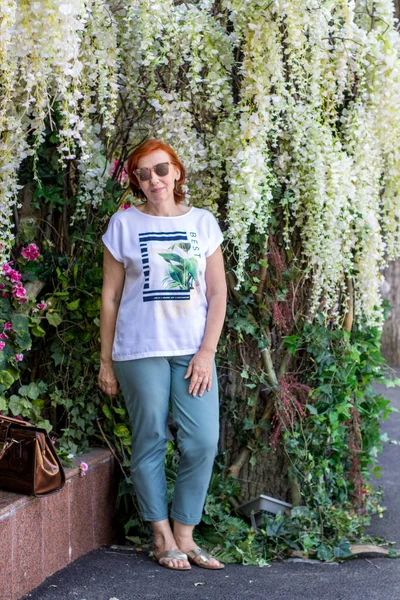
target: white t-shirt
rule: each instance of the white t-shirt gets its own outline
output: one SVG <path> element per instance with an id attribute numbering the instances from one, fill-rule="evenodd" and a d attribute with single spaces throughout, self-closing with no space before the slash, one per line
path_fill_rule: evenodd
<path id="1" fill-rule="evenodd" d="M 101 239 L 116 260 L 123 263 L 125 270 L 125 281 L 117 318 L 112 354 L 114 362 L 156 356 L 175 356 L 196 353 L 199 349 L 204 335 L 207 312 L 206 286 L 205 279 L 206 258 L 210 256 L 223 241 L 222 232 L 214 216 L 207 210 L 193 207 L 185 214 L 169 217 L 155 216 L 144 213 L 134 207 L 116 213 L 111 217 L 107 230 Z"/>

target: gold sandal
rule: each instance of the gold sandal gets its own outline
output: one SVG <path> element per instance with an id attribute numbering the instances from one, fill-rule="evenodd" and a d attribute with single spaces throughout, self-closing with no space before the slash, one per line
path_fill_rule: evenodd
<path id="1" fill-rule="evenodd" d="M 171 550 L 167 550 L 163 552 L 157 553 L 153 547 L 152 556 L 153 560 L 157 562 L 159 565 L 172 570 L 191 570 L 191 567 L 179 567 L 169 566 L 169 562 L 176 559 L 181 560 L 188 560 L 187 555 L 183 553 L 177 548 Z M 159 561 L 162 559 L 167 559 L 167 563 Z"/>
<path id="2" fill-rule="evenodd" d="M 208 553 L 203 549 L 198 547 L 186 553 L 188 558 L 189 562 L 199 567 L 208 569 L 217 570 L 225 568 L 225 565 L 219 561 L 220 566 L 210 566 L 210 559 L 214 558 Z M 199 561 L 195 560 L 200 557 Z"/>

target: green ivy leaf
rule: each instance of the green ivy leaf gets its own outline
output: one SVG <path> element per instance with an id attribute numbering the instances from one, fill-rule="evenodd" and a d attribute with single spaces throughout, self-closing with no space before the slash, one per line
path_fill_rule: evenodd
<path id="1" fill-rule="evenodd" d="M 112 419 L 112 414 L 110 409 L 108 405 L 104 404 L 102 406 L 102 410 L 105 415 L 108 419 Z"/>
<path id="2" fill-rule="evenodd" d="M 54 312 L 56 313 L 47 313 L 46 315 L 47 321 L 48 321 L 50 325 L 52 325 L 56 327 L 62 322 L 62 318 L 60 313 Z"/>
<path id="3" fill-rule="evenodd" d="M 129 436 L 129 431 L 127 427 L 125 425 L 121 424 L 116 424 L 113 429 L 114 433 L 117 437 L 125 437 Z"/>
<path id="4" fill-rule="evenodd" d="M 36 337 L 41 337 L 45 336 L 46 332 L 45 331 L 41 326 L 37 325 L 35 325 L 31 330 L 32 334 Z"/>
<path id="5" fill-rule="evenodd" d="M 3 370 L 1 371 L 0 372 L 0 383 L 5 386 L 7 390 L 14 382 L 16 378 L 7 370 Z"/>
<path id="6" fill-rule="evenodd" d="M 73 311 L 78 309 L 80 302 L 80 298 L 77 299 L 72 302 L 71 302 L 66 305 L 67 309 Z"/>

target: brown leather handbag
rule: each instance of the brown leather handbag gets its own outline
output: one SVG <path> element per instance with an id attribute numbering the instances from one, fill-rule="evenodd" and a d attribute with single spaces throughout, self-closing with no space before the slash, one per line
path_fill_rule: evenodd
<path id="1" fill-rule="evenodd" d="M 32 495 L 40 497 L 54 493 L 62 489 L 65 484 L 65 473 L 59 458 L 46 430 L 35 426 L 28 422 L 6 416 L 0 415 L 0 489 L 23 494 Z"/>

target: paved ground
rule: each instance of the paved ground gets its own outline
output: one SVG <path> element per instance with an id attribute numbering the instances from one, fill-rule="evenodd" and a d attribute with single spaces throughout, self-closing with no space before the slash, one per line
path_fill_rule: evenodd
<path id="1" fill-rule="evenodd" d="M 251 566 L 229 565 L 222 571 L 209 571 L 193 567 L 190 572 L 174 572 L 158 566 L 148 558 L 146 554 L 132 551 L 113 551 L 109 548 L 103 547 L 82 557 L 47 579 L 43 584 L 20 600 L 176 600 L 182 598 L 208 600 L 362 600 L 400 600 L 400 559 L 374 558 L 355 559 L 341 564 L 314 564 L 294 562 L 274 563 L 269 567 L 260 568 Z M 398 481 L 400 473 L 400 445 L 388 443 L 380 459 L 382 470 L 381 482 L 385 490 L 384 505 L 388 508 L 383 519 L 375 518 L 369 532 L 396 542 L 400 548 L 400 499 Z M 383 426 L 390 439 L 400 439 L 400 412 L 392 415 Z M 391 399 L 393 405 L 400 409 L 400 389 L 384 389 L 385 396 Z"/>

